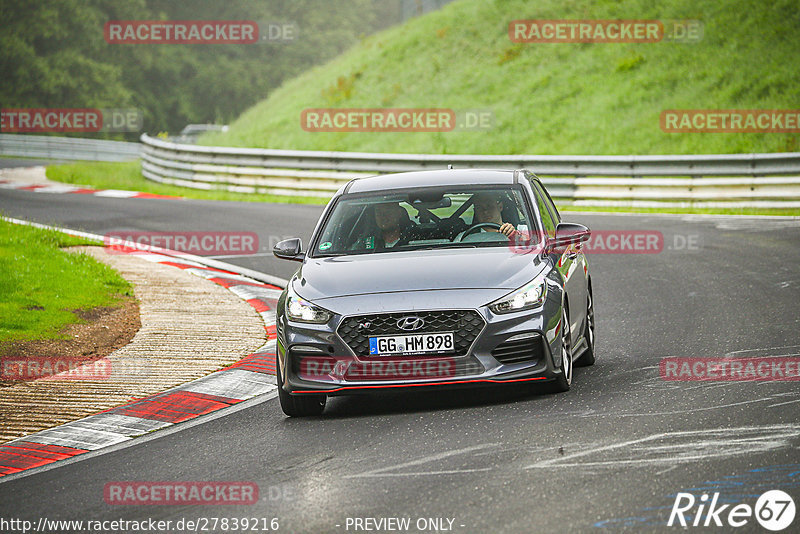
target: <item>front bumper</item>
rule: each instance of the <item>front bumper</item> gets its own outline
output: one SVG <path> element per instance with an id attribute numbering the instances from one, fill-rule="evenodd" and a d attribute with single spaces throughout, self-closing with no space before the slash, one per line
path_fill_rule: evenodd
<path id="1" fill-rule="evenodd" d="M 283 313 L 278 314 L 277 355 L 282 388 L 293 395 L 316 394 L 339 395 L 390 392 L 403 388 L 446 388 L 471 387 L 504 383 L 544 382 L 555 378 L 560 371 L 561 340 L 558 331 L 561 314 L 561 293 L 552 291 L 541 308 L 506 314 L 494 314 L 486 306 L 462 311 L 478 313 L 485 324 L 467 350 L 455 355 L 386 357 L 357 354 L 336 332 L 341 322 L 352 315 L 335 315 L 327 324 L 317 325 L 289 322 Z M 420 313 L 420 310 L 384 310 L 376 313 Z M 529 356 L 520 353 L 529 350 Z"/>

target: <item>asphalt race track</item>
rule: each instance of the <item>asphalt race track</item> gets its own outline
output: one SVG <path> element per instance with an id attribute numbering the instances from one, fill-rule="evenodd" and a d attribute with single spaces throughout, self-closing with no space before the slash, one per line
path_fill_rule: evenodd
<path id="1" fill-rule="evenodd" d="M 413 527 L 419 519 L 444 518 L 444 526 L 457 533 L 512 532 L 680 531 L 666 526 L 677 492 L 720 493 L 720 502 L 753 504 L 765 490 L 783 489 L 800 505 L 800 389 L 797 381 L 665 381 L 658 366 L 666 357 L 800 357 L 800 219 L 782 219 L 570 213 L 564 219 L 585 224 L 594 230 L 651 230 L 663 234 L 662 251 L 648 254 L 590 254 L 597 322 L 597 365 L 576 369 L 573 389 L 565 394 L 545 394 L 530 385 L 374 398 L 333 398 L 320 418 L 287 419 L 274 397 L 179 430 L 134 441 L 128 446 L 0 483 L 0 516 L 30 519 L 191 519 L 214 517 L 278 518 L 281 532 L 356 532 L 354 518 L 409 518 Z M 298 235 L 306 243 L 322 207 L 184 200 L 120 199 L 0 190 L 0 210 L 6 215 L 103 234 L 109 231 L 251 231 L 259 234 L 260 255 L 222 260 L 282 277 L 289 277 L 298 264 L 273 259 L 270 249 L 278 239 Z M 104 484 L 115 481 L 198 481 L 202 480 L 252 481 L 259 485 L 261 500 L 253 506 L 111 506 L 103 501 Z M 764 532 L 754 518 L 736 532 Z"/>
<path id="2" fill-rule="evenodd" d="M 44 166 L 56 163 L 63 163 L 62 161 L 50 159 L 23 159 L 15 157 L 0 157 L 0 169 L 5 168 L 9 168 L 28 167 L 41 165 Z"/>

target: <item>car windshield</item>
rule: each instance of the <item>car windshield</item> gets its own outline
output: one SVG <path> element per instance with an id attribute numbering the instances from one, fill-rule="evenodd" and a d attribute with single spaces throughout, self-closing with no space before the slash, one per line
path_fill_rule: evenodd
<path id="1" fill-rule="evenodd" d="M 408 191 L 379 195 L 345 195 L 339 199 L 318 237 L 312 244 L 312 257 L 380 253 L 424 249 L 508 246 L 510 240 L 531 240 L 535 244 L 537 234 L 519 186 L 513 187 L 480 188 L 472 186 L 419 188 Z"/>

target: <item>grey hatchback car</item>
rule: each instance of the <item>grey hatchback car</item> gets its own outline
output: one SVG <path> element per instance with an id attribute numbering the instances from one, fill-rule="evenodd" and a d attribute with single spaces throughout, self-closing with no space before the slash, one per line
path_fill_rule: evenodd
<path id="1" fill-rule="evenodd" d="M 471 169 L 398 173 L 351 180 L 337 192 L 326 207 L 312 235 L 307 253 L 298 238 L 282 241 L 274 247 L 274 256 L 303 263 L 279 298 L 277 310 L 277 378 L 281 407 L 288 416 L 321 415 L 328 396 L 426 388 L 473 387 L 482 384 L 545 382 L 555 391 L 566 391 L 571 387 L 573 366 L 594 364 L 594 318 L 591 277 L 581 244 L 591 236 L 586 226 L 564 222 L 538 177 L 525 170 L 475 170 Z"/>

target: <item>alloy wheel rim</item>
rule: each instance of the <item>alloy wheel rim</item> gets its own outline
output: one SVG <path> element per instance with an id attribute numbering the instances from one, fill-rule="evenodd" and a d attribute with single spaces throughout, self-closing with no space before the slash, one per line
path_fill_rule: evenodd
<path id="1" fill-rule="evenodd" d="M 572 364 L 569 347 L 569 325 L 567 316 L 565 310 L 562 314 L 562 367 L 567 383 L 571 385 L 572 377 Z"/>
<path id="2" fill-rule="evenodd" d="M 593 303 L 591 293 L 589 295 L 589 300 L 587 318 L 588 326 L 589 342 L 590 348 L 594 348 L 594 329 L 595 327 L 594 320 Z"/>

